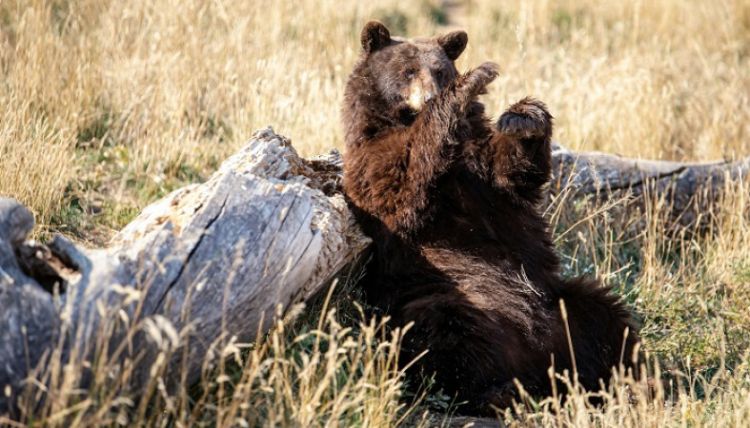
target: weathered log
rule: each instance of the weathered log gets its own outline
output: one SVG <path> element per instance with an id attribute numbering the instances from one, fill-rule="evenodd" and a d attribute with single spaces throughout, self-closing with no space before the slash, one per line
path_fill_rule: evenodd
<path id="1" fill-rule="evenodd" d="M 25 378 L 53 349 L 59 349 L 62 360 L 89 358 L 103 335 L 120 359 L 140 357 L 142 369 L 133 375 L 135 384 L 148 382 L 150 362 L 167 346 L 175 357 L 173 364 L 186 369 L 186 382 L 197 379 L 209 348 L 218 338 L 235 336 L 240 342 L 251 343 L 258 331 L 266 331 L 279 304 L 282 309 L 315 293 L 370 243 L 359 231 L 341 194 L 328 192 L 339 178 L 331 169 L 341 170 L 338 157 L 309 162 L 300 158 L 287 140 L 268 129 L 256 133 L 249 145 L 226 161 L 206 183 L 184 187 L 145 209 L 141 215 L 119 233 L 107 249 L 84 250 L 57 235 L 47 247 L 23 241 L 34 224 L 30 212 L 11 199 L 0 199 L 0 415 L 16 396 Z M 39 266 L 65 265 L 58 275 L 63 288 L 56 298 L 39 284 Z M 189 333 L 189 347 L 176 351 L 177 335 Z M 131 329 L 139 324 L 150 327 L 135 335 Z M 163 330 L 154 336 L 144 332 L 155 327 Z M 153 342 L 160 333 L 168 340 Z M 41 283 L 51 279 L 45 272 Z"/>
<path id="2" fill-rule="evenodd" d="M 257 132 L 249 144 L 225 162 L 207 182 L 182 188 L 150 206 L 116 236 L 108 248 L 96 250 L 80 248 L 59 235 L 46 245 L 25 241 L 34 224 L 31 213 L 15 201 L 0 198 L 0 415 L 12 404 L 28 375 L 41 376 L 39 369 L 53 356 L 67 362 L 86 359 L 105 338 L 111 355 L 120 360 L 141 358 L 132 378 L 135 387 L 148 381 L 150 362 L 166 349 L 170 351 L 172 367 L 181 367 L 187 383 L 199 377 L 206 354 L 218 338 L 235 336 L 240 342 L 251 342 L 258 332 L 265 331 L 279 305 L 283 309 L 318 292 L 343 267 L 362 253 L 370 241 L 360 233 L 340 192 L 341 160 L 337 153 L 307 162 L 297 155 L 287 140 L 268 129 Z M 696 164 L 636 160 L 598 153 L 574 153 L 557 146 L 554 151 L 554 179 L 549 191 L 554 198 L 566 192 L 568 200 L 591 196 L 601 200 L 626 191 L 636 201 L 649 192 L 674 199 L 675 216 L 685 223 L 692 208 L 690 197 L 706 190 L 718 195 L 725 180 L 744 178 L 750 168 L 750 160 Z M 159 340 L 153 329 L 160 330 L 165 340 Z"/>
<path id="3" fill-rule="evenodd" d="M 735 161 L 720 161 L 696 163 L 634 159 L 598 152 L 572 152 L 557 144 L 553 149 L 553 177 L 549 192 L 552 198 L 564 197 L 565 202 L 576 202 L 585 197 L 595 203 L 620 198 L 628 202 L 625 209 L 642 208 L 647 201 L 660 200 L 670 225 L 680 230 L 694 230 L 703 228 L 708 219 L 707 215 L 721 199 L 728 183 L 737 183 L 746 179 L 750 170 L 750 157 Z"/>

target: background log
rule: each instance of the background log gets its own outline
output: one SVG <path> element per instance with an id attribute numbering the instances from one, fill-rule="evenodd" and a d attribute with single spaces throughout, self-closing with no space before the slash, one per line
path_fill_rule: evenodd
<path id="1" fill-rule="evenodd" d="M 104 340 L 110 356 L 122 361 L 141 357 L 132 377 L 135 386 L 149 382 L 149 364 L 167 349 L 172 368 L 181 367 L 189 384 L 200 375 L 203 363 L 216 341 L 234 337 L 241 342 L 250 342 L 268 327 L 278 306 L 283 310 L 294 302 L 309 299 L 367 247 L 370 242 L 358 229 L 340 191 L 341 160 L 337 152 L 307 162 L 299 157 L 287 140 L 268 129 L 257 132 L 247 146 L 226 161 L 207 182 L 182 188 L 148 207 L 115 237 L 108 249 L 86 250 L 57 235 L 47 246 L 25 240 L 33 225 L 32 213 L 12 199 L 0 199 L 0 414 L 8 409 L 29 375 L 40 377 L 46 361 L 54 357 L 66 362 L 87 359 Z M 574 200 L 587 196 L 602 201 L 626 191 L 632 200 L 641 200 L 650 192 L 673 200 L 674 216 L 684 225 L 696 220 L 694 196 L 700 194 L 720 195 L 724 182 L 747 177 L 750 160 L 693 164 L 630 159 L 599 153 L 573 153 L 557 145 L 554 151 L 554 178 L 549 195 Z"/>
<path id="2" fill-rule="evenodd" d="M 642 209 L 648 200 L 661 200 L 661 205 L 666 211 L 669 226 L 677 230 L 693 231 L 702 229 L 710 221 L 706 214 L 712 212 L 724 194 L 727 184 L 745 181 L 750 171 L 750 157 L 735 161 L 720 161 L 696 163 L 688 163 L 627 158 L 599 152 L 574 152 L 556 144 L 553 148 L 553 177 L 549 190 L 550 199 L 564 198 L 562 210 L 566 211 L 573 204 L 584 198 L 599 204 L 616 198 L 626 200 L 625 210 Z"/>

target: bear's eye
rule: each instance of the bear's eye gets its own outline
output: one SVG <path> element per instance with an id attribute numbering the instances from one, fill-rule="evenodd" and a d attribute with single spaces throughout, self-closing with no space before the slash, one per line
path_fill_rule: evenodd
<path id="1" fill-rule="evenodd" d="M 438 79 L 442 79 L 444 76 L 444 71 L 441 69 L 439 69 L 435 71 L 435 74 Z"/>
<path id="2" fill-rule="evenodd" d="M 407 79 L 411 79 L 415 77 L 416 73 L 416 70 L 414 69 L 407 69 L 405 72 L 405 76 Z"/>

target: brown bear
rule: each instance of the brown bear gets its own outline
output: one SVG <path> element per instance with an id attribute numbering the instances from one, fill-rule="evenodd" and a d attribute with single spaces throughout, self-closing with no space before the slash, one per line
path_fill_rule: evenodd
<path id="1" fill-rule="evenodd" d="M 550 179 L 552 118 L 542 102 L 527 97 L 512 106 L 492 125 L 477 98 L 498 75 L 498 66 L 489 62 L 461 75 L 453 64 L 467 45 L 467 34 L 461 30 L 435 38 L 405 39 L 393 37 L 382 23 L 370 21 L 361 32 L 362 54 L 347 82 L 343 110 L 346 144 L 344 160 L 344 190 L 362 228 L 374 239 L 375 253 L 363 282 L 367 302 L 387 313 L 396 324 L 414 323 L 403 345 L 402 361 L 410 361 L 425 350 L 429 351 L 414 365 L 426 374 L 434 374 L 437 385 L 467 402 L 466 413 L 492 413 L 491 406 L 507 406 L 516 393 L 515 378 L 534 396 L 552 393 L 548 367 L 577 374 L 579 384 L 592 391 L 610 378 L 614 366 L 632 364 L 631 357 L 638 338 L 633 320 L 623 302 L 593 279 L 562 279 L 548 226 L 539 211 L 543 186 Z M 561 307 L 561 299 L 565 305 L 573 355 Z"/>

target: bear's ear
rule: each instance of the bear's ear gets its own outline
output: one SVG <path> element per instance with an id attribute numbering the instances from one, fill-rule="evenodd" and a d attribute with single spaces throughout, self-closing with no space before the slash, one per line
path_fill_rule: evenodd
<path id="1" fill-rule="evenodd" d="M 466 32 L 462 31 L 455 31 L 439 37 L 437 40 L 438 44 L 442 47 L 449 59 L 456 60 L 464 50 L 468 41 L 468 36 Z"/>
<path id="2" fill-rule="evenodd" d="M 371 21 L 366 24 L 361 33 L 361 42 L 364 52 L 371 53 L 384 47 L 390 44 L 391 39 L 389 30 L 381 23 L 377 21 Z"/>

